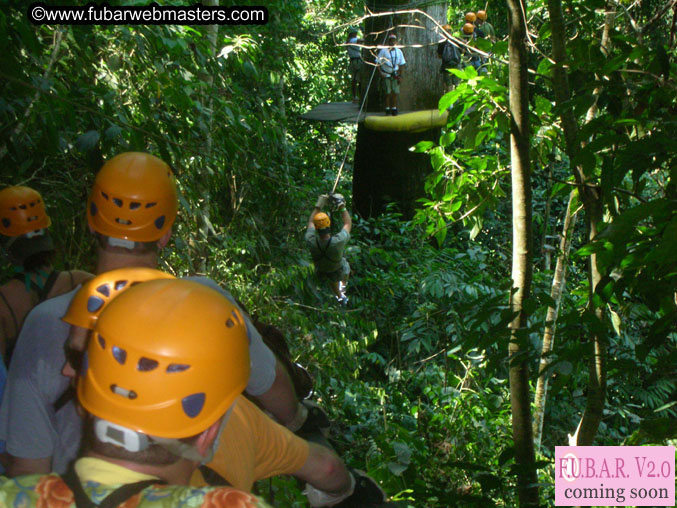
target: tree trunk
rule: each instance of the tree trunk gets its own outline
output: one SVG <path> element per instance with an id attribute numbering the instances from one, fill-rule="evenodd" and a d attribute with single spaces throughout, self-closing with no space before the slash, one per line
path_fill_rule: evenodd
<path id="1" fill-rule="evenodd" d="M 529 147 L 529 118 L 526 41 L 526 21 L 520 0 L 507 0 L 510 17 L 509 64 L 511 131 L 511 157 L 513 236 L 512 273 L 513 286 L 510 299 L 511 310 L 517 314 L 511 325 L 511 336 L 509 348 L 509 370 L 513 436 L 516 461 L 519 467 L 517 480 L 520 506 L 538 506 L 538 492 L 531 418 L 527 346 L 528 340 L 524 332 L 528 317 L 524 304 L 529 297 L 533 266 L 531 193 Z"/>
<path id="2" fill-rule="evenodd" d="M 390 132 L 369 130 L 362 122 L 358 127 L 354 164 L 353 187 L 353 204 L 355 211 L 364 217 L 370 217 L 384 212 L 388 203 L 397 203 L 405 218 L 412 218 L 417 204 L 415 200 L 425 195 L 424 187 L 425 177 L 431 170 L 430 156 L 425 153 L 414 153 L 408 148 L 423 140 L 439 139 L 440 128 L 417 133 L 407 132 Z"/>
<path id="3" fill-rule="evenodd" d="M 597 264 L 597 254 L 591 254 L 589 261 L 589 295 L 588 308 L 600 324 L 591 335 L 591 356 L 589 362 L 588 396 L 583 416 L 576 432 L 576 443 L 580 446 L 592 444 L 601 420 L 606 394 L 606 337 L 603 331 L 604 307 L 593 307 L 593 294 L 602 276 Z M 565 106 L 571 98 L 566 67 L 566 37 L 561 5 L 561 0 L 548 0 L 548 8 L 552 31 L 553 59 L 555 63 L 553 70 L 553 87 L 558 105 Z M 581 165 L 572 167 L 580 198 L 584 207 L 589 240 L 595 239 L 598 231 L 598 226 L 602 219 L 603 205 L 601 189 L 590 182 Z M 572 108 L 562 107 L 561 117 L 567 153 L 572 162 L 581 149 L 581 144 L 578 138 L 578 126 Z"/>
<path id="4" fill-rule="evenodd" d="M 439 138 L 439 129 L 433 129 L 423 132 L 387 132 L 370 130 L 360 123 L 357 137 L 353 181 L 353 203 L 356 211 L 365 217 L 382 213 L 389 202 L 399 203 L 399 210 L 408 218 L 413 215 L 417 199 L 424 196 L 424 179 L 431 170 L 430 156 L 411 152 L 408 149 L 423 140 L 434 140 Z M 438 100 L 444 93 L 436 51 L 436 45 L 440 37 L 433 20 L 421 14 L 389 14 L 367 18 L 365 22 L 365 44 L 370 46 L 383 45 L 388 34 L 395 33 L 407 63 L 403 75 L 398 105 L 400 112 L 427 109 L 437 109 Z M 427 4 L 423 1 L 418 4 L 403 0 L 369 0 L 366 6 L 374 13 L 395 12 L 401 4 L 401 10 L 421 9 L 441 25 L 446 23 L 446 3 Z M 365 110 L 381 112 L 385 105 L 380 76 L 376 70 L 368 92 Z M 365 65 L 363 69 L 362 82 L 366 88 L 374 69 L 373 65 Z M 364 55 L 365 61 L 374 63 L 377 50 L 373 50 Z"/>
<path id="5" fill-rule="evenodd" d="M 442 76 L 439 72 L 440 62 L 436 55 L 436 44 L 441 38 L 436 24 L 429 18 L 420 14 L 395 14 L 370 17 L 365 20 L 365 45 L 386 45 L 387 34 L 394 33 L 398 36 L 397 45 L 401 48 L 406 61 L 401 84 L 401 92 L 398 102 L 399 111 L 413 111 L 436 108 L 440 97 L 444 94 Z M 431 3 L 426 1 L 414 2 L 407 0 L 369 0 L 366 5 L 373 13 L 395 12 L 399 9 L 404 10 L 418 9 L 425 12 L 441 25 L 446 24 L 447 2 Z M 376 71 L 369 91 L 365 111 L 382 111 L 385 105 L 380 76 Z M 365 65 L 363 69 L 362 82 L 366 88 L 373 70 L 373 65 Z M 377 50 L 371 50 L 369 55 L 365 55 L 365 60 L 374 64 Z"/>
<path id="6" fill-rule="evenodd" d="M 539 371 L 535 396 L 533 430 L 535 447 L 536 451 L 540 451 L 543 425 L 543 418 L 547 396 L 548 382 L 550 375 L 545 373 L 551 362 L 549 354 L 552 350 L 556 329 L 556 322 L 558 315 L 560 303 L 566 280 L 568 257 L 571 245 L 571 237 L 576 221 L 576 214 L 573 213 L 572 206 L 575 201 L 575 191 L 572 191 L 569 197 L 559 249 L 550 295 L 555 303 L 555 307 L 549 307 L 547 311 Z"/>

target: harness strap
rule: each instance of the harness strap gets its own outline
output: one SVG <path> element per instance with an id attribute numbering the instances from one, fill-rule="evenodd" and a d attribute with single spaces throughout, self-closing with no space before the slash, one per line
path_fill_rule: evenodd
<path id="1" fill-rule="evenodd" d="M 73 493 L 76 508 L 115 508 L 143 490 L 147 487 L 154 484 L 166 484 L 164 480 L 156 479 L 146 480 L 120 486 L 112 492 L 97 505 L 89 497 L 85 492 L 79 477 L 77 476 L 73 463 L 65 474 L 61 477 Z"/>
<path id="2" fill-rule="evenodd" d="M 42 302 L 47 299 L 48 295 L 56 282 L 60 274 L 60 271 L 53 270 L 48 276 L 43 286 L 37 288 L 38 303 Z"/>
<path id="3" fill-rule="evenodd" d="M 210 486 L 233 486 L 225 478 L 209 466 L 203 464 L 198 467 L 206 483 Z"/>
<path id="4" fill-rule="evenodd" d="M 18 321 L 13 309 L 10 305 L 8 301 L 2 291 L 0 291 L 0 296 L 8 309 L 13 321 L 15 329 L 15 333 L 19 333 L 19 326 Z M 8 357 L 9 359 L 9 354 Z"/>
<path id="5" fill-rule="evenodd" d="M 55 413 L 59 411 L 62 408 L 69 402 L 75 398 L 76 394 L 76 390 L 74 386 L 69 385 L 53 404 L 53 409 Z"/>
<path id="6" fill-rule="evenodd" d="M 327 244 L 324 249 L 320 246 L 319 239 L 316 235 L 316 245 L 322 256 L 322 257 L 327 259 L 331 262 L 336 263 L 340 262 L 340 258 L 337 260 L 332 259 L 331 257 L 327 255 L 327 249 L 328 251 L 330 245 L 333 238 L 331 236 Z"/>

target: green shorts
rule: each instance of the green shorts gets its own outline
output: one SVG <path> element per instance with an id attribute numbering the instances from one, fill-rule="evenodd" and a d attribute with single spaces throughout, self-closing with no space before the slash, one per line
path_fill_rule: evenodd
<path id="1" fill-rule="evenodd" d="M 362 66 L 362 60 L 359 58 L 352 58 L 351 57 L 349 66 L 350 72 L 353 77 L 359 76 Z"/>
<path id="2" fill-rule="evenodd" d="M 348 262 L 343 258 L 341 262 L 341 267 L 335 271 L 331 272 L 325 272 L 315 271 L 319 277 L 328 279 L 334 282 L 338 282 L 344 280 L 349 276 L 350 272 L 350 266 Z"/>
<path id="3" fill-rule="evenodd" d="M 385 89 L 385 94 L 394 94 L 398 95 L 400 92 L 400 85 L 397 79 L 393 77 L 384 77 Z"/>

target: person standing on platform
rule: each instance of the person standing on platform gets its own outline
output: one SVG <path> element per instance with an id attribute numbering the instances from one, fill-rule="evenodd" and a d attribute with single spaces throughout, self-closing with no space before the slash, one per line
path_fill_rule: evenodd
<path id="1" fill-rule="evenodd" d="M 390 115 L 395 116 L 399 113 L 397 105 L 400 92 L 400 86 L 403 70 L 406 64 L 402 50 L 396 47 L 397 37 L 394 33 L 388 36 L 388 47 L 380 49 L 377 55 L 377 63 L 379 67 L 379 72 L 384 81 L 386 95 L 385 104 L 385 116 Z"/>

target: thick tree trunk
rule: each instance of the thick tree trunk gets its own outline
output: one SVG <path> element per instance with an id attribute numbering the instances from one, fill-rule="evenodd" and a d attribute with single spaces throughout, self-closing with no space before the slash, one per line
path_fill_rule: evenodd
<path id="1" fill-rule="evenodd" d="M 402 49 L 406 62 L 401 83 L 401 93 L 397 105 L 401 111 L 413 111 L 436 108 L 440 97 L 444 94 L 442 76 L 439 72 L 440 62 L 436 55 L 436 44 L 441 38 L 434 22 L 426 16 L 418 14 L 395 14 L 368 18 L 365 22 L 365 45 L 385 45 L 387 34 L 394 33 L 398 36 L 397 45 Z M 399 10 L 418 9 L 425 12 L 441 25 L 445 25 L 447 7 L 445 2 L 433 3 L 425 1 L 415 2 L 408 0 L 369 0 L 366 5 L 373 13 L 395 12 Z M 380 77 L 377 70 L 370 87 L 365 111 L 382 111 L 384 104 L 384 98 Z M 363 70 L 362 81 L 365 87 L 371 77 L 373 66 L 365 65 Z M 369 56 L 365 55 L 365 60 L 373 64 L 377 50 L 373 50 Z"/>
<path id="2" fill-rule="evenodd" d="M 439 138 L 439 128 L 417 133 L 372 131 L 360 124 L 357 137 L 353 181 L 353 202 L 356 211 L 366 217 L 383 212 L 387 203 L 394 202 L 399 205 L 399 210 L 408 218 L 413 215 L 417 199 L 424 196 L 424 181 L 431 168 L 429 155 L 409 152 L 409 148 L 423 140 L 434 140 Z M 419 14 L 386 14 L 367 18 L 365 22 L 365 44 L 371 46 L 384 45 L 388 34 L 395 33 L 407 63 L 403 75 L 398 105 L 400 113 L 425 109 L 436 109 L 439 99 L 443 93 L 442 79 L 439 73 L 439 61 L 436 56 L 436 45 L 440 37 L 434 22 L 426 16 Z M 376 14 L 415 9 L 424 11 L 441 25 L 446 24 L 446 3 L 413 3 L 408 0 L 368 0 L 367 8 Z M 382 112 L 384 106 L 384 98 L 380 76 L 376 70 L 367 95 L 366 111 Z M 373 65 L 364 65 L 362 81 L 364 88 L 369 83 L 374 69 Z M 363 56 L 367 62 L 374 63 L 377 50 Z"/>
<path id="3" fill-rule="evenodd" d="M 517 314 L 511 325 L 511 336 L 509 348 L 509 370 L 513 436 L 516 461 L 519 467 L 518 478 L 518 492 L 520 507 L 538 506 L 538 492 L 531 418 L 527 346 L 528 342 L 524 332 L 528 317 L 524 305 L 530 294 L 533 267 L 531 193 L 529 147 L 529 120 L 526 39 L 526 21 L 520 0 L 507 0 L 510 17 L 509 60 L 511 130 L 511 157 L 513 232 L 512 273 L 513 287 L 510 300 L 511 310 Z"/>
<path id="4" fill-rule="evenodd" d="M 538 378 L 535 396 L 533 430 L 535 447 L 536 451 L 540 451 L 541 445 L 544 413 L 547 397 L 548 382 L 550 375 L 545 373 L 551 362 L 549 354 L 552 350 L 556 329 L 556 322 L 565 285 L 569 251 L 571 246 L 571 236 L 577 219 L 572 209 L 576 193 L 572 191 L 569 197 L 559 249 L 550 295 L 555 303 L 555 307 L 549 307 L 546 316 Z"/>
<path id="5" fill-rule="evenodd" d="M 408 148 L 423 140 L 439 139 L 440 129 L 433 129 L 419 133 L 374 131 L 366 128 L 362 122 L 358 127 L 354 164 L 353 187 L 353 207 L 362 217 L 369 217 L 383 213 L 388 203 L 397 203 L 405 218 L 411 218 L 414 214 L 417 198 L 424 196 L 424 183 L 426 175 L 431 169 L 429 154 L 411 152 Z"/>
<path id="6" fill-rule="evenodd" d="M 576 442 L 579 446 L 592 444 L 601 420 L 606 394 L 606 337 L 602 331 L 603 326 L 598 326 L 590 338 L 591 342 L 591 356 L 589 362 L 588 396 L 585 410 L 576 434 Z M 554 67 L 553 68 L 553 87 L 557 103 L 561 106 L 566 105 L 571 98 L 566 67 L 566 37 L 561 4 L 561 0 L 548 0 L 548 9 L 551 23 Z M 589 239 L 594 239 L 598 232 L 598 226 L 602 219 L 603 207 L 601 189 L 591 183 L 582 166 L 573 166 L 572 170 L 578 187 L 579 195 L 584 207 Z M 572 162 L 581 148 L 578 126 L 572 108 L 562 107 L 561 117 L 567 153 Z M 593 307 L 593 294 L 602 276 L 597 264 L 597 254 L 592 254 L 589 260 L 589 285 L 590 289 L 588 307 L 601 324 L 604 320 L 604 307 Z"/>

